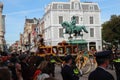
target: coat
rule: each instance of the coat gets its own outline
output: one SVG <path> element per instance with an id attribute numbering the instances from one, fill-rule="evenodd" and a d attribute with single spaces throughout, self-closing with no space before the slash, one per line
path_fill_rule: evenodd
<path id="1" fill-rule="evenodd" d="M 88 78 L 88 80 L 114 80 L 114 78 L 110 73 L 103 69 L 99 67 L 98 67 L 92 72 L 91 72 Z"/>
<path id="2" fill-rule="evenodd" d="M 79 77 L 74 74 L 73 70 L 70 66 L 66 65 L 62 68 L 61 75 L 62 73 L 63 80 L 79 80 Z"/>

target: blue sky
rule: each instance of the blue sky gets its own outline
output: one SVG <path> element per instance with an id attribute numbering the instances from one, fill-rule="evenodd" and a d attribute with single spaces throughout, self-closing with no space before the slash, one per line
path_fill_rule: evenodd
<path id="1" fill-rule="evenodd" d="M 70 1 L 68 0 L 0 0 L 1 1 L 4 3 L 3 14 L 6 15 L 6 24 L 5 22 L 6 27 L 6 31 L 5 38 L 8 44 L 9 42 L 10 44 L 16 41 L 17 40 L 19 40 L 19 34 L 22 33 L 23 33 L 24 27 L 25 17 L 30 18 L 35 18 L 33 17 L 40 18 L 43 16 L 44 12 L 44 7 L 49 3 L 53 1 Z M 81 0 L 81 2 L 88 1 L 96 2 L 98 3 L 101 10 L 101 23 L 102 23 L 110 19 L 110 16 L 114 14 L 119 15 L 120 15 L 120 0 Z"/>

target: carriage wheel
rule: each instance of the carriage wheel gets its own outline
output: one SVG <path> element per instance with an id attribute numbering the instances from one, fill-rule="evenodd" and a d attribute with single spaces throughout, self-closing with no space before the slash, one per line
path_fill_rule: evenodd
<path id="1" fill-rule="evenodd" d="M 92 71 L 96 69 L 97 65 L 97 63 L 94 57 L 92 59 L 90 58 L 91 65 L 91 69 Z"/>
<path id="2" fill-rule="evenodd" d="M 83 75 L 84 75 L 90 72 L 92 67 L 91 63 L 88 57 L 84 57 L 84 62 L 81 67 L 80 70 L 81 70 Z"/>

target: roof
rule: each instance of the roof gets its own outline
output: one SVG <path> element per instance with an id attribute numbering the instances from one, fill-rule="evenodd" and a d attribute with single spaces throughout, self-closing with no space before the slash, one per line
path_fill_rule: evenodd
<path id="1" fill-rule="evenodd" d="M 26 22 L 29 23 L 34 23 L 34 19 L 26 19 Z"/>
<path id="2" fill-rule="evenodd" d="M 73 9 L 71 10 L 73 10 L 75 6 L 74 6 L 76 2 L 70 2 L 72 3 L 68 2 L 52 2 L 52 4 L 50 4 L 52 9 L 55 10 L 64 10 L 62 9 L 67 10 Z M 97 3 L 87 2 L 80 2 L 76 3 L 78 4 L 78 9 L 77 7 L 78 10 L 89 11 L 100 11 L 99 7 Z M 75 10 L 76 10 L 76 9 L 75 8 Z"/>

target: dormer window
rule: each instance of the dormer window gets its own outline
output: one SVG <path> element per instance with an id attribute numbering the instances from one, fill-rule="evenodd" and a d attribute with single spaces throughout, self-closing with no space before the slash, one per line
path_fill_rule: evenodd
<path id="1" fill-rule="evenodd" d="M 94 6 L 92 5 L 90 5 L 89 8 L 90 11 L 93 11 L 94 10 Z"/>
<path id="2" fill-rule="evenodd" d="M 76 2 L 74 4 L 74 9 L 79 9 L 79 4 L 80 3 Z"/>
<path id="3" fill-rule="evenodd" d="M 57 9 L 63 9 L 63 5 L 62 4 L 58 4 L 57 7 Z"/>

